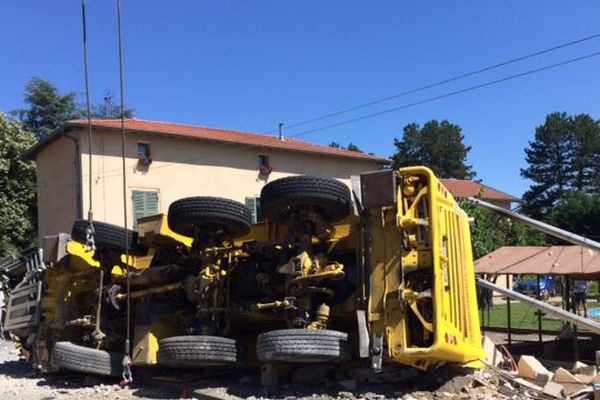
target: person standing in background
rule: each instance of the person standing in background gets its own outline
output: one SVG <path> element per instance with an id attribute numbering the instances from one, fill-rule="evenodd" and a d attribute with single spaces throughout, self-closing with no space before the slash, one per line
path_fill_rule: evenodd
<path id="1" fill-rule="evenodd" d="M 586 299 L 589 286 L 588 282 L 585 280 L 575 280 L 573 290 L 573 296 L 575 311 L 579 316 L 580 312 L 580 304 L 583 310 L 583 316 L 587 318 L 587 312 Z"/>

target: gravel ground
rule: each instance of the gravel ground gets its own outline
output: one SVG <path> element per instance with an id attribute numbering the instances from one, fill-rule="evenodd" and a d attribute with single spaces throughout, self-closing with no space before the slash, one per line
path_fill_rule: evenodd
<path id="1" fill-rule="evenodd" d="M 271 399 L 293 400 L 298 399 L 324 400 L 343 399 L 351 400 L 360 399 L 376 400 L 385 399 L 397 399 L 410 400 L 499 398 L 487 389 L 481 388 L 470 389 L 471 377 L 444 369 L 428 374 L 412 374 L 411 378 L 399 380 L 392 375 L 391 383 L 369 384 L 358 384 L 343 373 L 331 370 L 310 384 L 286 383 L 270 387 L 260 386 L 260 375 L 254 372 L 232 371 L 228 374 L 213 378 L 203 377 L 194 371 L 158 372 L 152 376 L 148 372 L 141 380 L 142 372 L 137 370 L 136 382 L 123 390 L 113 378 L 102 379 L 73 374 L 61 373 L 44 376 L 33 371 L 27 363 L 19 360 L 19 356 L 12 343 L 0 340 L 0 399 L 5 400 L 29 399 L 34 400 L 75 399 L 95 400 L 100 399 L 168 399 L 191 398 L 206 400 L 223 400 L 246 399 L 250 400 Z"/>

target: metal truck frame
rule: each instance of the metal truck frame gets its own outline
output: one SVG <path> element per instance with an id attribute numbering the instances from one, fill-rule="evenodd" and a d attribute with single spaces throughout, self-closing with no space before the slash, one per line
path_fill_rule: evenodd
<path id="1" fill-rule="evenodd" d="M 96 250 L 89 247 L 89 221 L 75 221 L 72 233 L 47 239 L 41 264 L 15 274 L 15 265 L 0 267 L 9 297 L 5 326 L 34 367 L 46 372 L 61 368 L 102 375 L 120 375 L 127 328 L 126 303 L 131 304 L 131 360 L 133 365 L 199 368 L 227 365 L 259 366 L 268 362 L 366 362 L 377 372 L 388 363 L 399 363 L 424 370 L 446 362 L 480 368 L 484 355 L 481 344 L 468 216 L 430 170 L 422 166 L 372 172 L 353 178 L 353 191 L 334 179 L 303 176 L 285 178 L 267 183 L 260 196 L 265 221 L 251 226 L 248 208 L 232 200 L 207 197 L 180 199 L 170 206 L 168 214 L 139 219 L 139 233 L 94 221 Z M 27 325 L 18 325 L 19 318 L 27 318 Z M 125 247 L 131 249 L 129 258 L 123 254 Z M 18 265 L 28 264 L 23 258 Z"/>

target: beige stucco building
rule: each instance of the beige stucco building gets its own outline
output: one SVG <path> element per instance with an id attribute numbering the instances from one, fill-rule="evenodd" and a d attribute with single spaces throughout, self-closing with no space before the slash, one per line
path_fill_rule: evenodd
<path id="1" fill-rule="evenodd" d="M 217 196 L 230 198 L 247 204 L 259 219 L 257 199 L 263 186 L 269 181 L 290 175 L 305 174 L 337 178 L 349 185 L 351 175 L 380 168 L 387 160 L 374 156 L 290 139 L 219 129 L 131 119 L 126 121 L 125 162 L 126 166 L 128 227 L 134 226 L 136 218 L 149 214 L 165 212 L 173 201 L 188 196 Z M 88 184 L 90 178 L 87 121 L 73 121 L 31 149 L 26 155 L 37 162 L 39 237 L 70 231 L 74 219 L 86 218 L 90 200 Z M 120 120 L 92 120 L 92 205 L 94 220 L 123 225 L 123 183 Z"/>

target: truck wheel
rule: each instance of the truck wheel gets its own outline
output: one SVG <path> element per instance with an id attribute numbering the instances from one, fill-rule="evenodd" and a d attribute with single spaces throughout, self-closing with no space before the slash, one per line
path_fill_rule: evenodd
<path id="1" fill-rule="evenodd" d="M 97 221 L 93 221 L 94 231 L 95 229 L 94 240 L 96 247 L 100 250 L 104 249 L 116 251 L 124 255 L 125 251 L 125 232 L 123 228 L 119 226 Z M 86 241 L 86 232 L 88 225 L 88 220 L 76 220 L 73 224 L 71 234 L 71 239 L 85 245 Z M 148 249 L 138 243 L 138 235 L 136 231 L 131 230 L 127 230 L 127 236 L 129 253 L 133 255 L 145 255 Z"/>
<path id="2" fill-rule="evenodd" d="M 240 362 L 241 358 L 241 349 L 237 342 L 233 339 L 217 336 L 192 335 L 188 336 L 178 336 L 160 340 L 158 353 L 157 357 L 159 365 L 163 365 L 171 367 L 206 367 L 230 365 Z"/>
<path id="3" fill-rule="evenodd" d="M 296 209 L 310 208 L 319 215 L 327 222 L 333 223 L 347 217 L 351 210 L 351 198 L 349 189 L 346 185 L 334 179 L 309 176 L 294 176 L 276 180 L 264 186 L 260 195 L 262 215 L 276 221 L 284 221 L 288 219 L 292 211 Z"/>
<path id="4" fill-rule="evenodd" d="M 70 342 L 57 342 L 52 350 L 51 359 L 51 363 L 60 368 L 75 371 L 97 375 L 108 376 L 120 376 L 122 372 L 122 354 L 94 349 L 74 344 Z"/>
<path id="5" fill-rule="evenodd" d="M 178 200 L 170 205 L 168 213 L 168 222 L 170 229 L 179 234 L 189 237 L 194 237 L 194 227 L 207 231 L 215 233 L 220 233 L 231 238 L 241 237 L 250 231 L 252 223 L 250 210 L 243 204 L 229 199 L 214 197 L 190 197 Z"/>
<path id="6" fill-rule="evenodd" d="M 291 329 L 284 329 L 267 332 L 259 335 L 257 339 L 257 356 L 261 361 L 270 362 L 285 362 L 298 363 L 321 362 L 338 362 L 352 359 L 352 350 L 347 333 L 337 331 L 329 330 Z"/>

